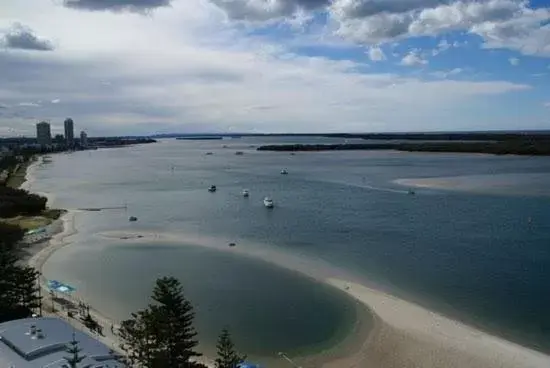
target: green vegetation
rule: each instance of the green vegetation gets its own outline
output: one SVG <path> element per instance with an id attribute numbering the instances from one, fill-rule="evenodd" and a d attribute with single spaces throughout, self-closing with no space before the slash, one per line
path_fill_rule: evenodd
<path id="1" fill-rule="evenodd" d="M 38 272 L 31 267 L 19 265 L 21 254 L 16 245 L 22 240 L 24 233 L 21 227 L 0 223 L 0 322 L 16 319 L 30 317 L 35 309 L 40 308 L 41 300 L 39 296 Z"/>
<path id="2" fill-rule="evenodd" d="M 357 150 L 391 150 L 415 152 L 441 152 L 464 153 L 482 153 L 502 155 L 504 154 L 525 155 L 550 155 L 550 141 L 538 140 L 526 140 L 504 140 L 495 142 L 491 141 L 483 142 L 434 142 L 412 143 L 371 143 L 349 144 L 321 144 L 265 145 L 256 149 L 260 151 L 324 151 Z"/>
<path id="3" fill-rule="evenodd" d="M 238 364 L 242 363 L 246 359 L 246 355 L 239 355 L 235 350 L 234 344 L 231 338 L 229 331 L 225 327 L 221 333 L 218 340 L 217 347 L 217 359 L 215 360 L 216 368 L 237 368 Z"/>
<path id="4" fill-rule="evenodd" d="M 70 368 L 78 368 L 80 362 L 81 362 L 87 357 L 83 355 L 79 355 L 82 349 L 78 346 L 78 340 L 77 342 L 74 332 L 72 338 L 72 340 L 67 345 L 66 352 L 70 355 L 64 358 Z"/>
<path id="5" fill-rule="evenodd" d="M 166 367 L 181 368 L 204 368 L 204 365 L 191 361 L 202 355 L 194 350 L 198 344 L 196 338 L 197 334 L 193 326 L 194 313 L 190 302 L 184 298 L 182 286 L 176 278 L 166 277 L 157 280 L 153 293 L 152 298 L 155 303 L 150 305 L 145 309 L 133 314 L 131 319 L 122 322 L 119 335 L 122 343 L 121 347 L 127 354 L 126 359 L 131 366 L 138 366 L 146 368 Z"/>
<path id="6" fill-rule="evenodd" d="M 5 186 L 0 186 L 0 217 L 6 218 L 13 217 L 20 215 L 28 215 L 32 216 L 41 214 L 46 208 L 47 199 L 38 195 L 30 193 L 22 189 L 16 189 Z"/>

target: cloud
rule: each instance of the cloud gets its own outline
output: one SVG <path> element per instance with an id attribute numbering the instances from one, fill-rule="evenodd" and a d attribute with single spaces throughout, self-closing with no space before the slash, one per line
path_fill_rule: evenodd
<path id="1" fill-rule="evenodd" d="M 408 53 L 408 54 L 404 56 L 400 63 L 401 65 L 408 66 L 419 66 L 428 64 L 428 61 L 424 59 L 418 54 L 418 50 L 413 50 Z"/>
<path id="2" fill-rule="evenodd" d="M 51 100 L 51 102 L 52 104 L 56 104 L 60 102 L 62 100 L 58 99 L 55 99 Z"/>
<path id="3" fill-rule="evenodd" d="M 437 78 L 445 79 L 449 77 L 450 76 L 457 75 L 463 72 L 463 69 L 461 68 L 455 68 L 448 71 L 439 71 L 433 72 L 430 74 Z"/>
<path id="4" fill-rule="evenodd" d="M 300 16 L 304 12 L 323 8 L 329 5 L 329 0 L 239 0 L 209 0 L 214 4 L 226 12 L 227 16 L 231 19 L 237 20 L 260 21 L 264 21 L 271 20 L 283 17 L 293 17 Z"/>
<path id="5" fill-rule="evenodd" d="M 54 53 L 0 52 L 0 101 L 11 106 L 0 119 L 0 125 L 33 134 L 35 117 L 51 120 L 54 126 L 61 126 L 65 116 L 72 116 L 77 126 L 86 128 L 91 135 L 146 134 L 159 131 L 257 131 L 261 132 L 392 131 L 418 130 L 511 128 L 520 124 L 515 116 L 500 116 L 503 94 L 517 96 L 532 88 L 527 83 L 513 82 L 494 76 L 489 80 L 464 73 L 459 80 L 436 79 L 426 74 L 389 65 L 381 73 L 375 67 L 367 68 L 365 57 L 354 60 L 346 48 L 333 59 L 327 50 L 326 56 L 312 56 L 278 37 L 289 28 L 273 26 L 277 37 L 258 37 L 257 25 L 228 23 L 219 9 L 201 0 L 174 1 L 171 7 L 158 8 L 151 17 L 105 12 L 77 12 L 49 1 L 19 0 L 8 5 L 8 19 L 22 19 L 40 34 L 46 32 L 61 45 Z M 38 109 L 17 105 L 22 101 L 44 101 Z M 331 30 L 335 24 L 331 21 L 322 29 Z M 472 116 L 465 118 L 464 105 Z M 422 61 L 426 57 L 418 51 L 416 55 Z M 299 7 L 305 9 L 310 5 L 299 3 Z M 474 114 L 478 107 L 485 114 Z M 386 54 L 391 48 L 382 47 Z M 62 103 L 52 104 L 58 98 Z"/>
<path id="6" fill-rule="evenodd" d="M 386 60 L 386 58 L 385 54 L 381 48 L 379 47 L 371 47 L 370 49 L 369 47 L 368 53 L 369 59 L 372 61 L 381 61 Z"/>
<path id="7" fill-rule="evenodd" d="M 52 51 L 54 48 L 51 42 L 47 40 L 38 38 L 31 29 L 16 22 L 0 40 L 0 44 L 9 49 L 33 50 L 40 51 Z"/>
<path id="8" fill-rule="evenodd" d="M 18 106 L 27 107 L 38 107 L 42 106 L 38 103 L 32 102 L 22 102 L 18 103 Z"/>
<path id="9" fill-rule="evenodd" d="M 542 104 L 544 105 L 542 106 L 549 108 L 550 108 L 550 102 L 546 102 Z"/>
<path id="10" fill-rule="evenodd" d="M 275 19 L 294 17 L 298 14 L 327 10 L 329 19 L 335 26 L 336 34 L 359 44 L 374 45 L 393 42 L 397 40 L 426 36 L 436 36 L 452 32 L 464 32 L 481 37 L 484 41 L 484 46 L 488 48 L 508 48 L 529 55 L 550 56 L 550 23 L 550 8 L 530 8 L 527 0 L 486 0 L 480 1 L 464 0 L 285 0 L 209 0 L 215 5 L 224 11 L 230 20 L 271 21 Z M 440 53 L 443 49 L 434 52 Z"/>
<path id="11" fill-rule="evenodd" d="M 64 0 L 64 5 L 67 7 L 81 10 L 96 11 L 118 11 L 141 12 L 146 12 L 158 8 L 170 6 L 172 0 Z"/>
<path id="12" fill-rule="evenodd" d="M 513 66 L 515 66 L 519 65 L 520 61 L 519 59 L 515 57 L 512 57 L 508 59 L 509 63 Z"/>

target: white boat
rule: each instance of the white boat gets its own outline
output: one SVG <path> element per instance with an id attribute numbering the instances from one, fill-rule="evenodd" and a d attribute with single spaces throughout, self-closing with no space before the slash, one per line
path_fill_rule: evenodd
<path id="1" fill-rule="evenodd" d="M 269 208 L 273 208 L 274 206 L 273 200 L 271 198 L 267 197 L 265 197 L 263 201 L 265 207 Z"/>
<path id="2" fill-rule="evenodd" d="M 248 189 L 243 189 L 242 193 L 243 197 L 249 197 L 249 193 Z"/>
<path id="3" fill-rule="evenodd" d="M 288 173 L 289 172 L 285 169 L 281 170 L 281 172 L 282 175 L 287 175 Z"/>

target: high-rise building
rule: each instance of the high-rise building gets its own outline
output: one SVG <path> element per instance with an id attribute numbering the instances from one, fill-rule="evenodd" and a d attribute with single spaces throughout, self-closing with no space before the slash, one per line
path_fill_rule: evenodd
<path id="1" fill-rule="evenodd" d="M 67 118 L 64 122 L 65 141 L 66 141 L 67 146 L 71 147 L 74 146 L 74 123 L 72 119 L 71 118 Z"/>
<path id="2" fill-rule="evenodd" d="M 37 124 L 36 125 L 37 143 L 41 145 L 50 145 L 52 142 L 51 135 L 51 131 L 50 124 L 46 122 L 41 122 Z"/>
<path id="3" fill-rule="evenodd" d="M 88 146 L 87 135 L 85 131 L 81 131 L 80 134 L 80 146 L 84 148 Z"/>

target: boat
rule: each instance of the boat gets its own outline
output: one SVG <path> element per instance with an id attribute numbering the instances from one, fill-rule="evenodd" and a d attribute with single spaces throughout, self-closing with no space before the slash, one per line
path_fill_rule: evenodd
<path id="1" fill-rule="evenodd" d="M 410 189 L 408 191 L 409 196 L 410 195 L 415 195 L 416 194 L 414 190 Z"/>
<path id="2" fill-rule="evenodd" d="M 207 152 L 206 155 L 213 155 L 213 153 L 211 152 Z"/>
<path id="3" fill-rule="evenodd" d="M 263 201 L 265 207 L 269 208 L 273 208 L 274 206 L 273 200 L 271 198 L 267 197 L 265 197 Z"/>
<path id="4" fill-rule="evenodd" d="M 289 172 L 285 169 L 281 170 L 281 172 L 282 175 L 287 175 L 288 173 Z"/>
<path id="5" fill-rule="evenodd" d="M 243 189 L 242 193 L 243 197 L 249 197 L 249 193 L 248 189 Z"/>
<path id="6" fill-rule="evenodd" d="M 242 155 L 245 153 L 241 151 L 236 151 L 235 154 L 238 155 Z"/>
<path id="7" fill-rule="evenodd" d="M 208 189 L 209 192 L 215 192 L 217 189 L 218 188 L 214 185 L 211 185 Z"/>
<path id="8" fill-rule="evenodd" d="M 130 222 L 134 222 L 138 220 L 137 217 L 133 216 L 130 216 L 129 219 Z"/>
<path id="9" fill-rule="evenodd" d="M 228 247 L 232 247 L 236 246 L 236 243 L 232 242 L 228 244 L 230 246 Z"/>

